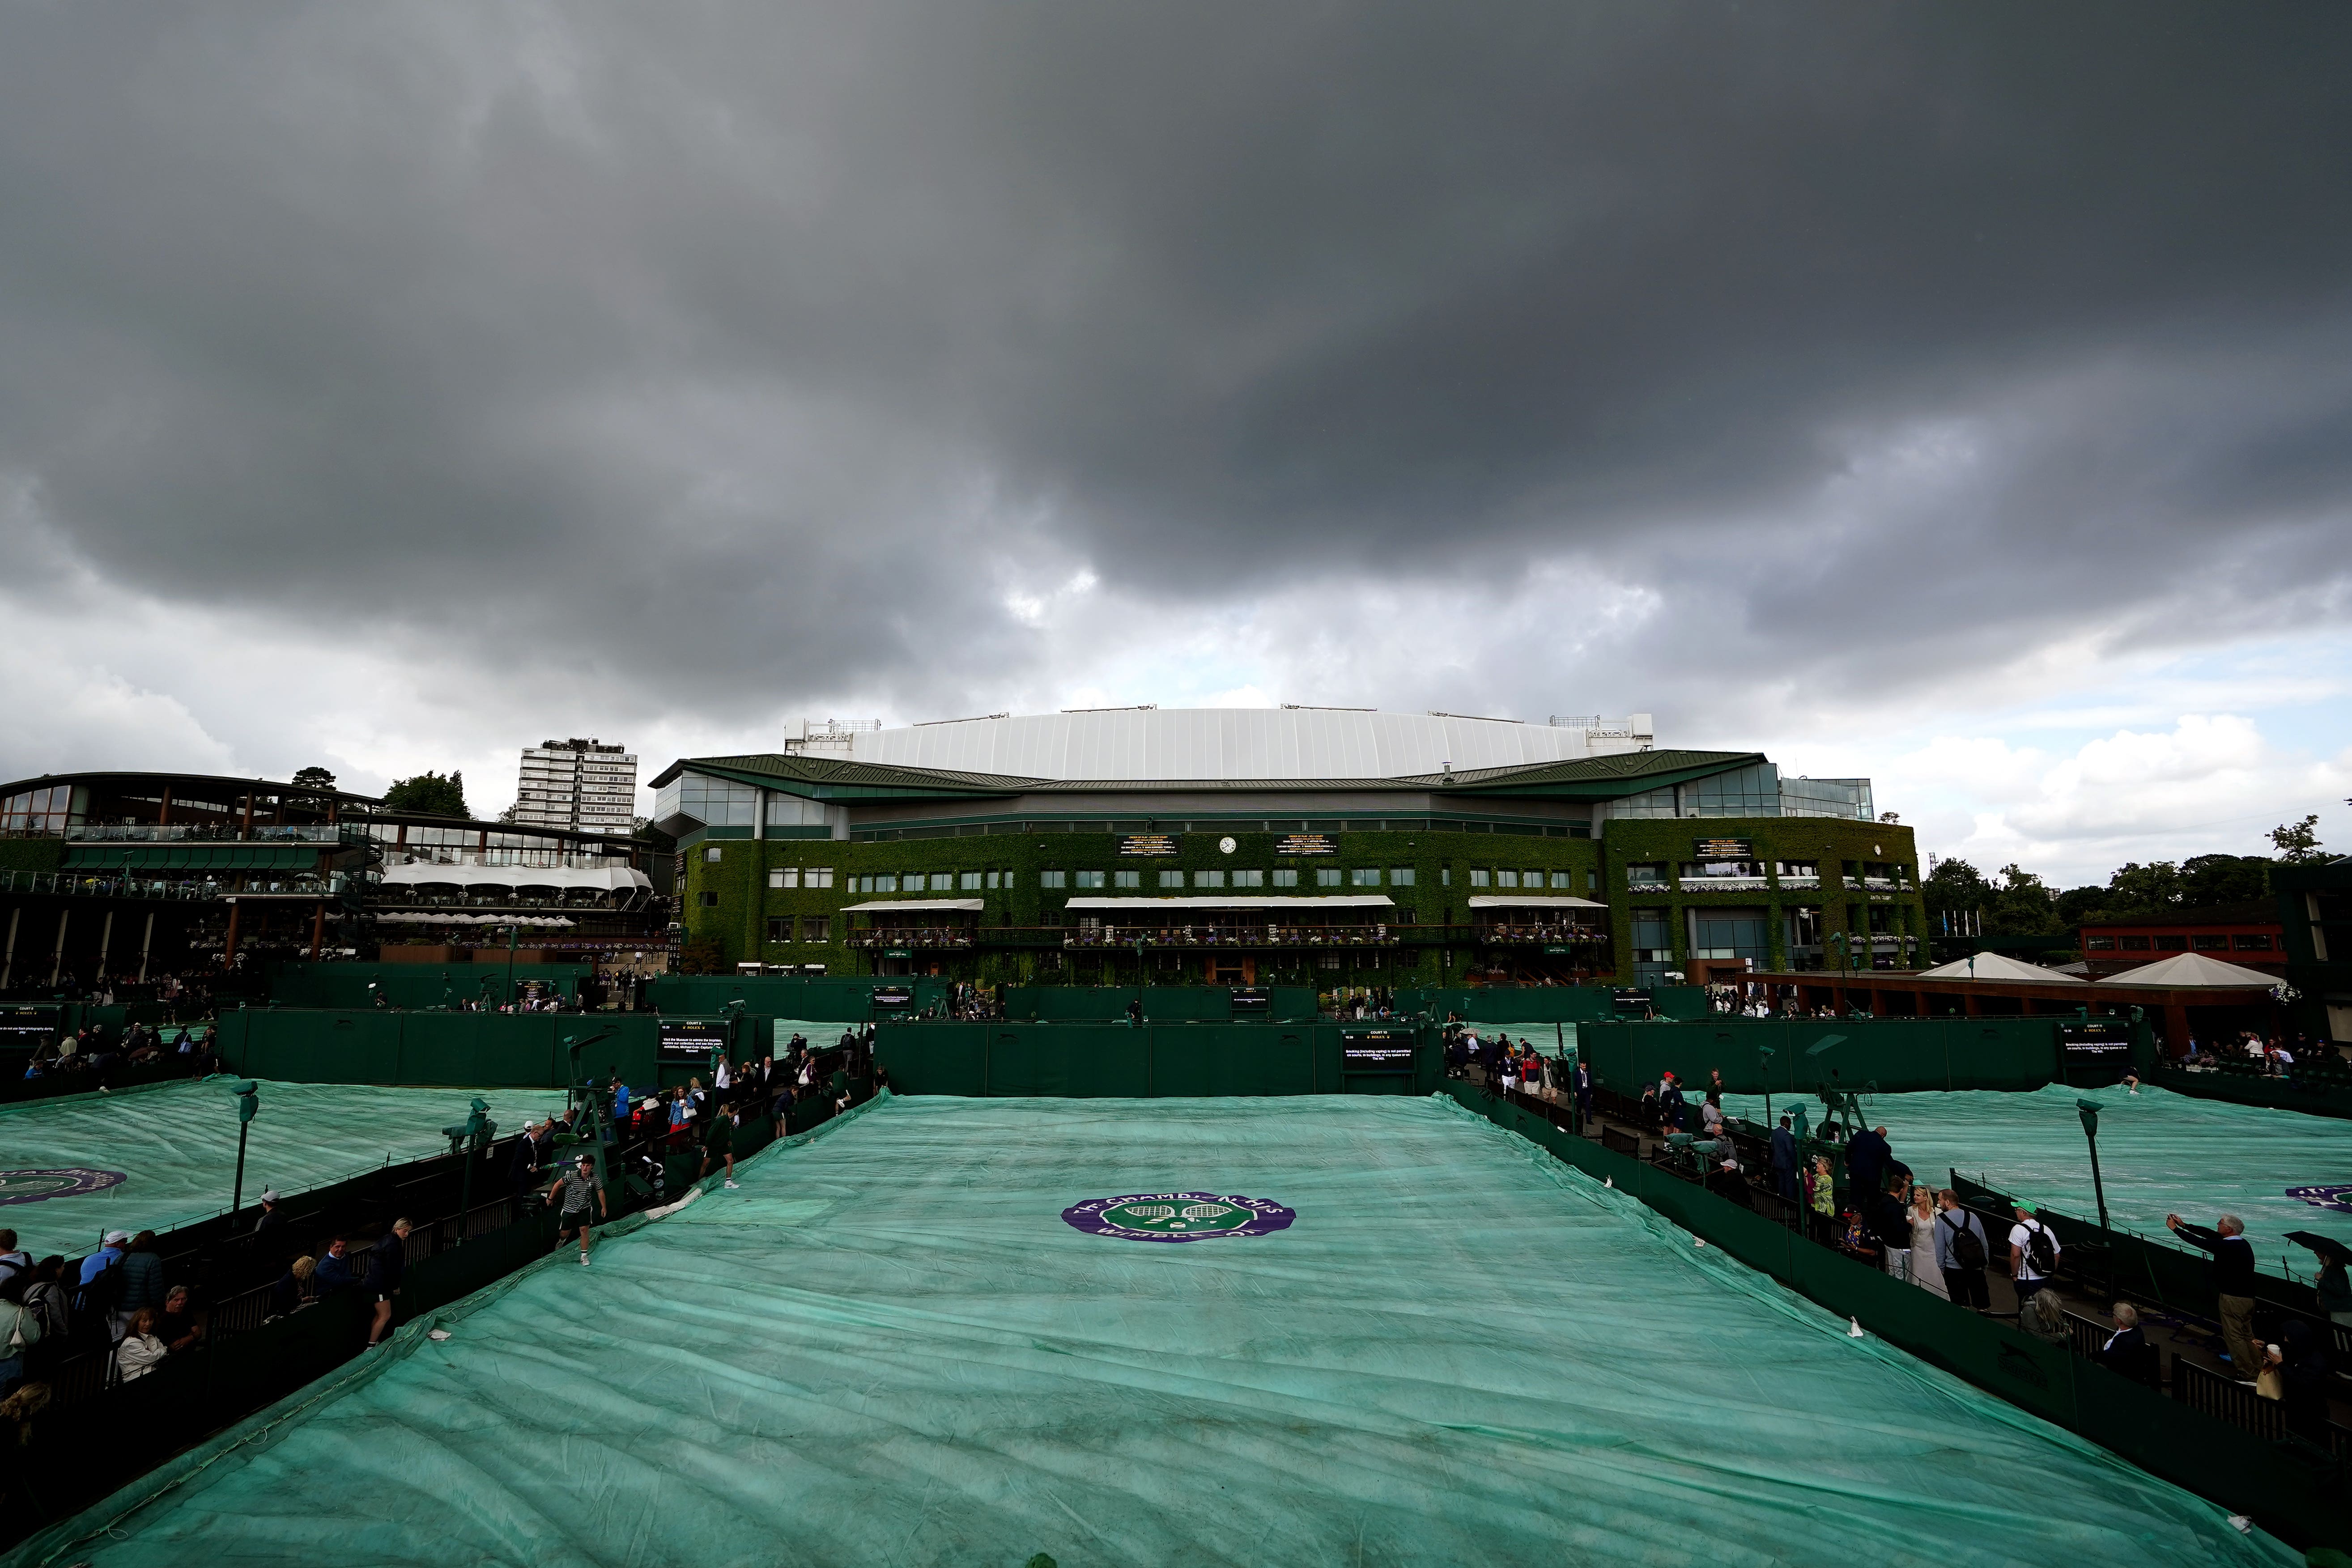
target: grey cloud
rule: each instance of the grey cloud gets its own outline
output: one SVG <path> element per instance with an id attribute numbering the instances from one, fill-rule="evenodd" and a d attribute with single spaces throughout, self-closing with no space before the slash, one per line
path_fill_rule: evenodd
<path id="1" fill-rule="evenodd" d="M 795 692 L 960 711 L 1050 683 L 1067 649 L 1008 614 L 1003 597 L 1090 568 L 1132 613 L 1128 635 L 1305 579 L 1507 593 L 1533 562 L 1661 595 L 1660 612 L 1564 671 L 1509 641 L 1434 678 L 1455 703 L 1580 682 L 1729 715 L 1764 688 L 1832 678 L 1889 689 L 2077 627 L 2087 605 L 2139 635 L 2201 595 L 2209 630 L 2340 609 L 2352 409 L 2345 375 L 2352 235 L 2352 20 L 2326 6 L 2225 14 L 2195 7 L 1107 6 L 398 8 L 18 11 L 0 72 L 0 465 L 90 572 L 141 592 L 474 650 L 488 668 L 580 668 L 628 705 L 749 722 Z M 1972 463 L 1904 468 L 1900 449 L 1941 430 L 1978 443 Z"/>

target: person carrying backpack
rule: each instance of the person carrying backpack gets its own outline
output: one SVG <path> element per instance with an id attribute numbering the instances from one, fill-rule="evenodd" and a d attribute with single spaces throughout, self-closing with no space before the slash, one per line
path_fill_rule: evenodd
<path id="1" fill-rule="evenodd" d="M 1984 1229 L 1978 1216 L 1961 1205 L 1954 1191 L 1945 1188 L 1937 1197 L 1939 1210 L 1935 1227 L 1935 1257 L 1946 1284 L 1948 1300 L 1981 1312 L 1990 1310 L 1989 1288 L 1985 1276 L 1990 1252 Z"/>
<path id="2" fill-rule="evenodd" d="M 2016 1221 L 2009 1235 L 2011 1272 L 2021 1305 L 2045 1287 L 2053 1285 L 2061 1247 L 2053 1233 L 2036 1217 L 2036 1206 L 2027 1203 L 2018 1203 L 2014 1207 Z"/>

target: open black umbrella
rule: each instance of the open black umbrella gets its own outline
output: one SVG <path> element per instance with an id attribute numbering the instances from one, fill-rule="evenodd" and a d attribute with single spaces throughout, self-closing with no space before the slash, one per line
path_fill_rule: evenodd
<path id="1" fill-rule="evenodd" d="M 2323 1258 L 2352 1265 L 2352 1247 L 2335 1238 L 2316 1233 L 2298 1231 L 2287 1233 L 2285 1239 L 2312 1250 Z"/>

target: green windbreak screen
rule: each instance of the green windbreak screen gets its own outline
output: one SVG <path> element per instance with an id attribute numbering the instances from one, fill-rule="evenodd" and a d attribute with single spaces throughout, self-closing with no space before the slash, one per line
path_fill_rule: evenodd
<path id="1" fill-rule="evenodd" d="M 2221 1211 L 2241 1215 L 2265 1268 L 2277 1271 L 2284 1252 L 2299 1278 L 2310 1278 L 2312 1256 L 2283 1241 L 2286 1231 L 2308 1228 L 2352 1242 L 2352 1215 L 2288 1196 L 2289 1187 L 2352 1184 L 2352 1129 L 2340 1120 L 2210 1100 L 2144 1086 L 2136 1095 L 2119 1088 L 2090 1091 L 2051 1086 L 2033 1092 L 1924 1092 L 1864 1097 L 1865 1121 L 1885 1127 L 1895 1155 L 1923 1180 L 1944 1181 L 1951 1169 L 2088 1221 L 2097 1217 L 2087 1142 L 2075 1107 L 2079 1099 L 2100 1105 L 2098 1152 L 2107 1205 L 2115 1226 L 2161 1239 L 2168 1212 L 2209 1227 Z M 1761 1098 L 1731 1094 L 1726 1111 L 1762 1120 Z M 1790 1109 L 1787 1097 L 1777 1097 L 1775 1114 Z M 1809 1112 L 1817 1121 L 1822 1107 L 1809 1099 Z"/>
<path id="2" fill-rule="evenodd" d="M 0 1107 L 0 1173 L 84 1169 L 124 1177 L 97 1190 L 0 1205 L 0 1226 L 17 1230 L 20 1247 L 37 1258 L 53 1252 L 74 1257 L 92 1250 L 106 1229 L 162 1229 L 226 1210 L 232 1194 L 239 1128 L 230 1079 L 216 1078 L 113 1094 L 85 1094 Z M 259 1112 L 249 1125 L 244 1192 L 248 1204 L 268 1185 L 289 1194 L 379 1167 L 446 1151 L 440 1128 L 465 1121 L 474 1091 L 462 1089 L 398 1089 L 262 1082 Z M 481 1090 L 503 1132 L 563 1107 L 561 1090 Z"/>
<path id="3" fill-rule="evenodd" d="M 115 1565 L 383 1563 L 1005 1565 L 1045 1552 L 1062 1563 L 1537 1563 L 2288 1564 L 2300 1560 L 2218 1510 L 1867 1337 L 1681 1234 L 1648 1210 L 1447 1103 L 1332 1099 L 1103 1102 L 893 1099 L 743 1164 L 741 1184 L 601 1244 L 585 1269 L 562 1252 L 443 1317 L 446 1341 L 404 1337 L 244 1447 L 219 1443 L 175 1463 L 180 1484 L 40 1544 L 47 1561 Z M 1246 1196 L 1296 1211 L 1288 1227 L 1174 1244 L 1089 1233 L 1063 1217 L 1089 1200 L 1139 1195 L 1136 1225 L 1191 1224 L 1189 1193 Z M 1201 1224 L 1226 1226 L 1233 1205 L 1202 1204 Z"/>

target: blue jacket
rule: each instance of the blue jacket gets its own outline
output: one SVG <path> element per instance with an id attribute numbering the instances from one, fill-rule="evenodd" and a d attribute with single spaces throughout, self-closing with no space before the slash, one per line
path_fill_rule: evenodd
<path id="1" fill-rule="evenodd" d="M 313 1278 L 318 1292 L 322 1296 L 352 1288 L 357 1284 L 357 1274 L 352 1258 L 348 1256 L 338 1258 L 330 1253 L 320 1258 Z"/>
<path id="2" fill-rule="evenodd" d="M 1798 1146 L 1792 1131 L 1786 1127 L 1776 1127 L 1770 1136 L 1770 1154 L 1771 1167 L 1776 1172 L 1795 1171 L 1798 1162 Z"/>

